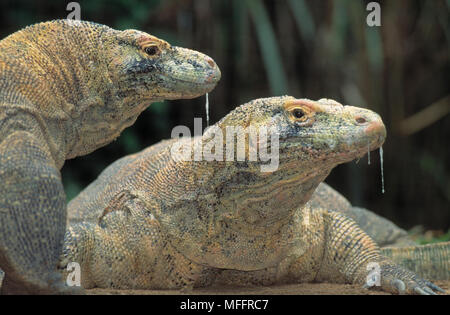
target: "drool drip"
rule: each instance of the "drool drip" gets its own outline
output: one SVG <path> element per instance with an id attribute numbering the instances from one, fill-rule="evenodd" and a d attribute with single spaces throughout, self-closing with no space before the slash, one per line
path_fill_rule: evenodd
<path id="1" fill-rule="evenodd" d="M 207 127 L 209 127 L 209 100 L 208 93 L 206 93 L 206 102 L 205 106 L 206 110 L 206 119 Z"/>
<path id="2" fill-rule="evenodd" d="M 368 165 L 370 165 L 370 143 L 368 143 Z"/>
<path id="3" fill-rule="evenodd" d="M 385 193 L 384 184 L 384 180 L 383 163 L 383 150 L 381 146 L 380 146 L 379 150 L 380 154 L 380 158 L 381 174 L 382 190 L 383 195 Z"/>

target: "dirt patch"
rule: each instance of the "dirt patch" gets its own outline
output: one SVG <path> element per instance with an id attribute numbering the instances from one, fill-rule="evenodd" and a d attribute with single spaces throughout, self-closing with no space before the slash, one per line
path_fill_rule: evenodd
<path id="1" fill-rule="evenodd" d="M 196 289 L 186 292 L 178 290 L 128 290 L 96 289 L 86 290 L 86 293 L 92 295 L 178 295 L 182 294 L 199 295 L 385 295 L 390 293 L 374 290 L 367 290 L 358 285 L 319 283 L 305 283 L 301 284 L 278 285 L 263 287 L 245 287 L 225 286 Z M 435 281 L 435 283 L 450 294 L 450 281 Z"/>

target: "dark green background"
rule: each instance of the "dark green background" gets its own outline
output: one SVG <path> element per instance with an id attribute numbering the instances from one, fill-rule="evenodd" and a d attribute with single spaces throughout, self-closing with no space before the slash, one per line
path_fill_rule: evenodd
<path id="1" fill-rule="evenodd" d="M 352 0 L 325 1 L 289 0 L 270 1 L 248 0 L 185 0 L 181 1 L 133 0 L 80 1 L 82 19 L 101 23 L 119 29 L 136 28 L 163 38 L 172 44 L 199 50 L 214 58 L 222 70 L 222 79 L 217 87 L 210 95 L 211 122 L 215 122 L 236 106 L 254 98 L 286 94 L 314 99 L 333 98 L 343 103 L 372 109 L 381 115 L 387 127 L 388 137 L 384 147 L 385 194 L 381 194 L 380 166 L 377 151 L 371 154 L 371 165 L 367 165 L 367 158 L 335 168 L 327 181 L 356 205 L 365 206 L 391 219 L 406 229 L 420 224 L 427 229 L 448 231 L 450 224 L 450 180 L 449 53 L 450 26 L 449 21 L 450 0 L 380 1 L 382 27 L 368 27 L 366 23 L 366 1 Z M 169 138 L 173 127 L 182 124 L 193 128 L 193 117 L 204 117 L 205 97 L 193 100 L 173 101 L 153 105 L 142 113 L 135 125 L 125 130 L 118 140 L 92 154 L 67 161 L 62 171 L 64 183 L 69 200 L 90 182 L 109 164 L 124 155 L 136 152 L 164 138 Z M 67 17 L 66 5 L 71 1 L 1 1 L 0 8 L 0 32 L 1 38 L 29 24 Z M 404 120 L 425 109 L 425 117 L 435 116 L 440 119 L 427 121 L 420 114 L 418 122 Z M 409 134 L 406 125 L 421 129 Z"/>

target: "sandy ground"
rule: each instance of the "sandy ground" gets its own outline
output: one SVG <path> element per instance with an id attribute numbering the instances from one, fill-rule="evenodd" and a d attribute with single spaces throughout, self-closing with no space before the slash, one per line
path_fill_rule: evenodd
<path id="1" fill-rule="evenodd" d="M 367 290 L 358 285 L 322 283 L 304 283 L 300 284 L 288 284 L 260 287 L 256 286 L 252 287 L 222 286 L 218 286 L 207 288 L 198 288 L 190 291 L 170 290 L 129 290 L 101 289 L 99 288 L 84 290 L 84 293 L 88 295 L 184 295 L 182 294 L 191 295 L 389 295 L 389 293 L 376 290 Z M 450 295 L 450 280 L 444 281 L 432 281 L 437 285 L 446 291 L 446 295 Z M 3 275 L 0 269 L 0 288 Z"/>
<path id="2" fill-rule="evenodd" d="M 389 293 L 373 290 L 366 290 L 357 285 L 349 285 L 322 283 L 306 283 L 302 284 L 296 284 L 282 285 L 263 287 L 238 287 L 226 286 L 196 289 L 187 292 L 183 292 L 178 290 L 122 290 L 100 289 L 95 289 L 85 290 L 88 295 L 178 295 L 182 294 L 197 295 L 385 295 Z M 433 281 L 435 283 L 450 294 L 450 281 Z"/>

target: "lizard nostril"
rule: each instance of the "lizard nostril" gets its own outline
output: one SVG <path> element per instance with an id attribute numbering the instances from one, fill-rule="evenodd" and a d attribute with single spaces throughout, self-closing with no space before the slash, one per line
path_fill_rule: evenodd
<path id="1" fill-rule="evenodd" d="M 358 124 L 363 124 L 367 122 L 368 121 L 364 118 L 362 117 L 358 117 L 357 116 L 356 121 Z"/>
<path id="2" fill-rule="evenodd" d="M 212 59 L 208 57 L 209 58 L 206 58 L 207 63 L 213 68 L 215 67 L 215 62 L 212 60 L 214 59 Z"/>

